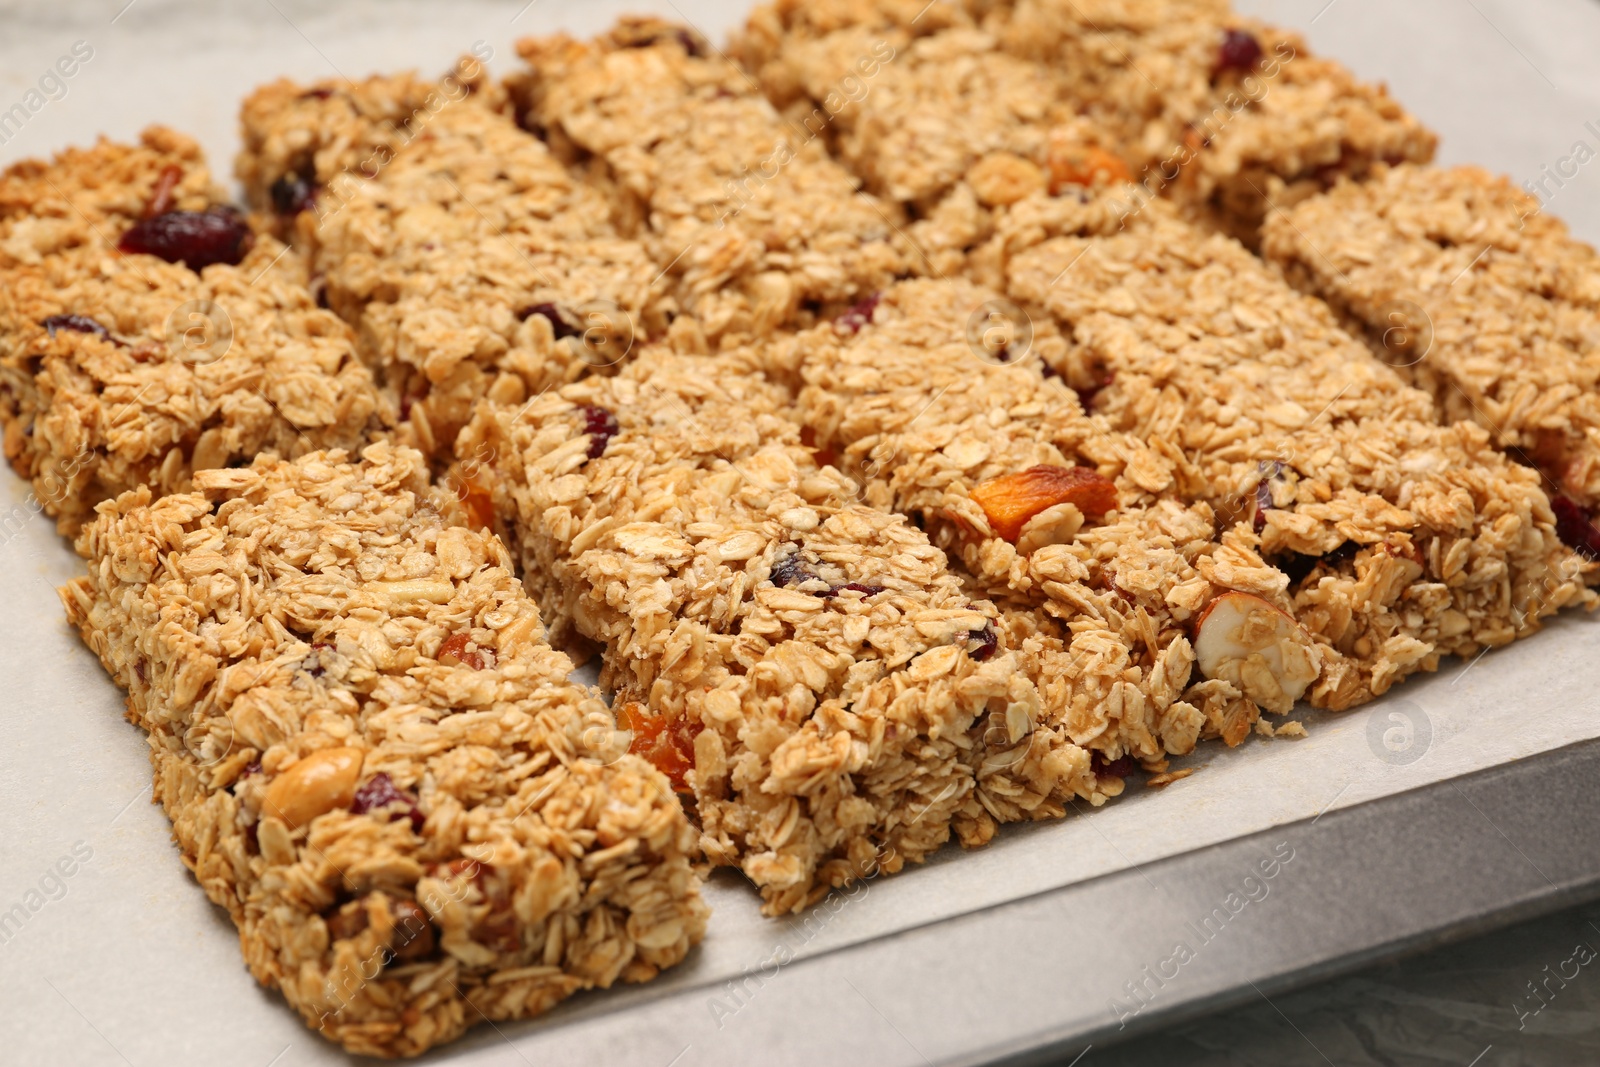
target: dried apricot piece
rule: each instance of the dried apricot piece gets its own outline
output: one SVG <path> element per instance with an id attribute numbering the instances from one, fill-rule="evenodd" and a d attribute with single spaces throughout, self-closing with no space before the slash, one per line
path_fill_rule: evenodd
<path id="1" fill-rule="evenodd" d="M 668 720 L 662 716 L 650 714 L 641 703 L 630 701 L 621 705 L 620 724 L 633 733 L 628 751 L 645 759 L 667 776 L 674 790 L 681 793 L 691 792 L 685 780 L 687 772 L 695 767 L 694 739 L 704 726 L 684 719 Z"/>
<path id="2" fill-rule="evenodd" d="M 476 645 L 468 632 L 458 632 L 446 639 L 440 647 L 437 658 L 441 664 L 464 666 L 474 670 L 485 670 L 494 666 L 495 659 L 493 650 Z"/>
<path id="3" fill-rule="evenodd" d="M 474 476 L 459 473 L 449 481 L 462 505 L 469 528 L 476 530 L 493 530 L 495 523 L 495 510 L 491 491 Z"/>
<path id="4" fill-rule="evenodd" d="M 1053 144 L 1049 154 L 1050 194 L 1057 195 L 1067 186 L 1093 186 L 1097 184 L 1123 183 L 1132 181 L 1132 173 L 1123 159 L 1104 149 L 1096 146 Z"/>
<path id="5" fill-rule="evenodd" d="M 1039 465 L 1023 471 L 990 479 L 972 490 L 971 497 L 982 507 L 995 535 L 1015 544 L 1028 521 L 1046 509 L 1064 503 L 1072 503 L 1089 519 L 1099 519 L 1118 505 L 1115 484 L 1092 468 Z"/>

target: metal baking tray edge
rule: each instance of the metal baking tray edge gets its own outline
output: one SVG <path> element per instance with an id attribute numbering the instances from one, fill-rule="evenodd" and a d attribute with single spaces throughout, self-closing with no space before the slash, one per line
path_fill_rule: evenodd
<path id="1" fill-rule="evenodd" d="M 779 957 L 755 963 L 738 983 L 686 988 L 633 1006 L 631 1010 L 503 1031 L 465 1057 L 471 1064 L 521 1064 L 554 1054 L 561 1062 L 601 1062 L 657 1067 L 745 1063 L 751 1049 L 763 1049 L 763 1064 L 868 1063 L 884 1066 L 1069 1063 L 1085 1052 L 1155 1029 L 1600 896 L 1600 740 L 1591 740 L 843 948 L 785 965 Z"/>

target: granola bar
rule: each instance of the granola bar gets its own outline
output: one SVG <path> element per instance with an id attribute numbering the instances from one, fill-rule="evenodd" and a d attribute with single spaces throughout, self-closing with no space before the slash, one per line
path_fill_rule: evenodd
<path id="1" fill-rule="evenodd" d="M 626 19 L 591 44 L 560 37 L 524 40 L 518 47 L 531 69 L 507 83 L 525 124 L 543 129 L 555 150 L 609 195 L 620 229 L 642 241 L 660 270 L 672 279 L 679 303 L 712 346 L 759 338 L 777 326 L 811 321 L 818 313 L 850 305 L 908 269 L 897 235 L 899 212 L 859 193 L 850 174 L 828 157 L 825 144 L 810 131 L 786 126 L 744 72 L 687 29 L 652 19 Z"/>
<path id="2" fill-rule="evenodd" d="M 1296 682 L 1275 675 L 1242 680 L 1196 676 L 1193 635 L 1208 606 L 1229 589 L 1257 590 L 1283 612 L 1293 610 L 1280 576 L 1247 539 L 1228 534 L 1204 499 L 1205 484 L 1184 455 L 1159 438 L 1149 444 L 1084 413 L 1077 392 L 1051 368 L 1065 360 L 1066 342 L 1046 317 L 1034 321 L 990 292 L 966 282 L 903 282 L 886 291 L 869 323 L 817 328 L 800 335 L 780 363 L 792 364 L 804 380 L 798 413 L 844 469 L 862 481 L 872 502 L 916 517 L 935 544 L 960 561 L 978 589 L 1001 604 L 1025 673 L 1042 691 L 1046 716 L 1106 767 L 1187 754 L 1203 736 L 1240 744 L 1264 709 L 1287 713 L 1331 650 L 1314 650 L 1309 635 L 1287 635 L 1307 664 Z M 1007 313 L 1017 321 L 989 323 L 989 315 Z"/>
<path id="3" fill-rule="evenodd" d="M 1093 133 L 1071 107 L 1057 100 L 1053 75 L 1042 65 L 1004 53 L 994 35 L 977 28 L 951 4 L 919 5 L 920 13 L 883 1 L 849 9 L 853 19 L 882 8 L 885 18 L 844 22 L 828 19 L 831 7 L 761 7 L 731 47 L 758 77 L 765 92 L 793 125 L 825 137 L 842 162 L 880 199 L 904 206 L 912 220 L 905 227 L 923 274 L 958 274 L 966 252 L 991 234 L 993 210 L 1041 190 L 1060 191 L 1070 168 L 1093 141 Z M 1102 157 L 1125 178 L 1126 166 L 1106 152 Z"/>
<path id="4" fill-rule="evenodd" d="M 156 787 L 186 865 L 237 925 L 246 962 L 259 982 L 277 988 L 310 1025 L 354 1052 L 388 1056 L 417 1054 L 477 1022 L 537 1015 L 578 990 L 646 980 L 681 959 L 704 932 L 706 913 L 688 857 L 694 837 L 665 777 L 613 744 L 612 718 L 595 692 L 566 681 L 572 663 L 545 643 L 536 607 L 521 590 L 501 542 L 450 523 L 454 500 L 428 488 L 426 459 L 414 450 L 377 443 L 355 460 L 338 451 L 195 474 L 196 492 L 160 497 L 144 486 L 103 504 L 78 541 L 90 571 L 61 590 L 70 620 L 128 696 L 128 717 L 148 732 Z"/>
<path id="5" fill-rule="evenodd" d="M 1484 427 L 1498 446 L 1544 473 L 1565 540 L 1590 558 L 1600 557 L 1600 538 L 1590 521 L 1600 509 L 1600 293 L 1593 282 L 1600 268 L 1594 248 L 1574 239 L 1562 222 L 1541 213 L 1536 199 L 1476 168 L 1397 167 L 1356 186 L 1347 184 L 1267 220 L 1262 250 L 1293 283 L 1341 311 L 1378 354 L 1432 396 L 1444 421 L 1471 420 Z"/>
<path id="6" fill-rule="evenodd" d="M 609 371 L 626 358 L 635 342 L 664 332 L 672 312 L 658 270 L 637 243 L 616 234 L 604 196 L 575 180 L 540 140 L 516 126 L 477 61 L 469 58 L 439 82 L 403 75 L 304 87 L 283 80 L 254 92 L 242 108 L 244 143 L 237 169 L 254 206 L 274 214 L 307 250 L 329 306 L 355 327 L 364 355 L 400 399 L 410 439 L 442 463 L 475 402 L 485 396 L 511 404 L 588 373 Z"/>
<path id="7" fill-rule="evenodd" d="M 103 141 L 90 149 L 66 151 L 51 162 L 17 163 L 0 178 L 0 411 L 6 455 L 63 534 L 73 535 L 100 501 L 145 484 L 158 494 L 187 491 L 193 471 L 229 466 L 269 450 L 288 457 L 327 447 L 357 447 L 393 420 L 368 371 L 356 356 L 350 331 L 332 314 L 315 306 L 298 260 L 268 235 L 255 233 L 223 204 L 194 142 L 167 129 L 150 128 L 135 147 Z"/>
<path id="8" fill-rule="evenodd" d="M 760 888 L 769 915 L 802 909 L 835 886 L 923 859 L 955 833 L 967 845 L 984 842 L 1001 822 L 1058 816 L 1075 795 L 1099 803 L 1108 793 L 1092 772 L 1090 754 L 1042 719 L 1039 696 L 997 637 L 995 607 L 971 596 L 924 534 L 905 519 L 859 502 L 853 484 L 833 467 L 819 465 L 788 413 L 793 398 L 762 377 L 760 352 L 736 348 L 708 358 L 653 349 L 614 376 L 588 378 L 515 409 L 484 410 L 462 438 L 493 483 L 495 501 L 512 522 L 525 580 L 536 589 L 556 637 L 575 631 L 606 648 L 601 684 L 614 688 L 635 732 L 635 743 L 691 790 L 707 857 L 739 868 Z"/>
<path id="9" fill-rule="evenodd" d="M 1256 594 L 1290 591 L 1299 623 L 1340 656 L 1329 660 L 1311 694 L 1314 702 L 1338 709 L 1380 693 L 1411 671 L 1433 669 L 1442 654 L 1466 654 L 1530 633 L 1561 606 L 1590 599 L 1581 582 L 1582 561 L 1562 544 L 1538 474 L 1494 451 L 1487 432 L 1471 424 L 1437 425 L 1429 395 L 1410 387 L 1342 330 L 1326 305 L 1298 293 L 1231 238 L 1200 232 L 1159 201 L 1126 218 L 1069 198 L 1034 198 L 1016 205 L 1001 223 L 994 260 L 1011 298 L 1061 322 L 1070 342 L 1058 369 L 1071 382 L 1094 385 L 1091 410 L 1167 455 L 1187 457 L 1224 526 L 1276 566 L 1221 583 Z"/>
<path id="10" fill-rule="evenodd" d="M 1148 194 L 1166 191 L 1196 215 L 1249 240 L 1271 204 L 1288 204 L 1325 188 L 1339 177 L 1363 177 L 1377 162 L 1430 161 L 1437 139 L 1377 86 L 1361 82 L 1339 63 L 1312 55 L 1300 36 L 1234 14 L 1223 0 L 1018 0 L 1014 3 L 923 4 L 889 0 L 778 1 L 755 14 L 735 50 L 778 93 L 806 92 L 810 97 L 841 75 L 836 62 L 858 50 L 861 36 L 883 35 L 901 49 L 964 53 L 1000 50 L 1037 66 L 1012 84 L 1043 78 L 1054 84 L 1048 97 L 989 98 L 987 78 L 946 89 L 961 98 L 961 110 L 1002 113 L 1003 122 L 1026 125 L 1048 120 L 1044 101 L 1082 116 L 1104 130 Z M 973 143 L 1006 139 L 993 131 Z M 1071 155 L 1056 155 L 1057 169 Z"/>

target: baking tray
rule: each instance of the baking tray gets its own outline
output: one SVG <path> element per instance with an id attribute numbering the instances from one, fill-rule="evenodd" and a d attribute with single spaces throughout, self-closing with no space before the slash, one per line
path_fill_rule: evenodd
<path id="1" fill-rule="evenodd" d="M 1309 738 L 1201 746 L 1194 777 L 1052 823 L 1008 828 L 985 850 L 946 849 L 927 865 L 835 895 L 804 917 L 763 920 L 753 891 L 723 871 L 706 888 L 715 912 L 706 942 L 681 966 L 645 986 L 579 996 L 538 1021 L 480 1027 L 422 1062 L 457 1065 L 601 1062 L 659 1067 L 748 1062 L 894 1064 L 1071 1061 L 1134 1033 L 1407 950 L 1600 895 L 1600 703 L 1593 654 L 1600 618 L 1565 616 L 1539 636 L 1413 681 L 1371 706 L 1338 716 L 1304 712 Z M 0 670 L 8 688 L 0 760 L 0 917 L 19 904 L 28 918 L 0 927 L 0 1063 L 297 1065 L 351 1062 L 248 977 L 227 917 L 207 903 L 174 854 L 164 814 L 150 804 L 144 740 L 121 716 L 123 698 L 63 622 L 53 587 L 73 575 L 77 559 L 26 502 L 26 486 L 0 474 Z M 106 133 L 124 139 L 156 119 L 197 135 L 224 176 L 234 149 L 237 101 L 255 85 L 283 74 L 305 79 L 411 67 L 438 71 L 479 40 L 495 49 L 495 70 L 509 69 L 515 36 L 561 28 L 594 33 L 626 10 L 648 9 L 690 21 L 715 41 L 744 16 L 744 3 L 345 3 L 274 0 L 211 5 L 185 0 L 113 0 L 109 3 L 0 4 L 0 113 L 80 40 L 94 55 L 0 144 L 0 161 L 41 154 Z M 1440 156 L 1546 182 L 1551 208 L 1590 241 L 1600 237 L 1600 168 L 1575 164 L 1577 141 L 1600 149 L 1600 77 L 1586 51 L 1600 36 L 1600 7 L 1586 0 L 1413 0 L 1402 8 L 1372 0 L 1243 0 L 1242 9 L 1309 32 L 1314 47 L 1381 81 L 1444 137 Z"/>

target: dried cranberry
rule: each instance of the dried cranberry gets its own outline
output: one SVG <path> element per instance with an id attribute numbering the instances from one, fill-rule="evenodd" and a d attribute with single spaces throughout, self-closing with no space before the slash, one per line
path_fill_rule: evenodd
<path id="1" fill-rule="evenodd" d="M 1556 518 L 1556 529 L 1560 540 L 1586 559 L 1600 559 L 1600 531 L 1579 504 L 1564 495 L 1556 495 L 1551 502 Z"/>
<path id="2" fill-rule="evenodd" d="M 349 811 L 356 814 L 363 814 L 384 809 L 396 804 L 405 804 L 406 811 L 396 812 L 391 818 L 391 822 L 408 816 L 415 832 L 420 833 L 426 820 L 425 814 L 419 809 L 415 798 L 395 786 L 386 772 L 379 772 L 357 789 Z"/>
<path id="3" fill-rule="evenodd" d="M 1094 385 L 1086 387 L 1073 387 L 1085 412 L 1090 411 L 1098 394 L 1104 389 L 1113 384 L 1115 377 L 1115 371 L 1107 371 L 1103 377 Z"/>
<path id="4" fill-rule="evenodd" d="M 318 87 L 303 92 L 300 97 L 302 99 L 327 99 L 334 95 L 334 90 L 323 87 Z"/>
<path id="5" fill-rule="evenodd" d="M 1288 576 L 1290 588 L 1296 587 L 1322 562 L 1321 557 L 1291 552 L 1273 560 L 1273 565 Z"/>
<path id="6" fill-rule="evenodd" d="M 870 596 L 883 591 L 885 587 L 855 582 L 846 583 L 816 594 L 825 599 L 835 598 L 842 592 L 847 590 L 860 592 L 865 596 Z"/>
<path id="7" fill-rule="evenodd" d="M 1222 41 L 1219 48 L 1216 72 L 1220 73 L 1232 70 L 1243 71 L 1253 70 L 1262 57 L 1263 49 L 1256 37 L 1247 31 L 1231 28 L 1224 31 Z"/>
<path id="8" fill-rule="evenodd" d="M 1120 779 L 1128 776 L 1140 768 L 1138 763 L 1132 756 L 1124 756 L 1114 760 L 1107 761 L 1100 752 L 1091 752 L 1091 768 L 1097 779 L 1104 780 L 1115 778 Z"/>
<path id="9" fill-rule="evenodd" d="M 172 211 L 139 221 L 123 235 L 117 246 L 121 252 L 151 254 L 170 263 L 183 263 L 195 272 L 218 262 L 237 266 L 252 245 L 252 233 L 241 215 L 233 208 L 221 207 L 202 212 Z"/>
<path id="10" fill-rule="evenodd" d="M 93 318 L 75 314 L 57 314 L 46 317 L 40 323 L 47 331 L 49 338 L 54 339 L 59 329 L 91 334 L 110 340 L 109 331 Z"/>
<path id="11" fill-rule="evenodd" d="M 1284 465 L 1277 460 L 1270 463 L 1264 462 L 1257 463 L 1261 477 L 1255 488 L 1255 499 L 1256 507 L 1253 523 L 1255 532 L 1260 533 L 1266 526 L 1265 512 L 1276 507 L 1273 498 L 1271 482 L 1281 479 Z"/>
<path id="12" fill-rule="evenodd" d="M 327 642 L 314 642 L 311 646 L 311 651 L 308 655 L 307 659 L 313 661 L 313 665 L 308 672 L 312 678 L 320 679 L 325 674 L 325 670 L 317 653 L 322 650 L 332 650 L 334 646 Z"/>
<path id="13" fill-rule="evenodd" d="M 1297 586 L 1320 565 L 1325 565 L 1332 570 L 1353 558 L 1359 547 L 1355 542 L 1347 541 L 1321 557 L 1292 552 L 1272 560 L 1273 565 L 1288 576 L 1290 588 Z"/>
<path id="14" fill-rule="evenodd" d="M 245 779 L 253 775 L 261 772 L 261 765 L 259 761 L 252 761 L 244 767 L 238 778 L 226 788 L 230 794 L 234 794 Z"/>
<path id="15" fill-rule="evenodd" d="M 858 334 L 863 327 L 871 324 L 874 312 L 881 301 L 881 293 L 873 293 L 852 306 L 840 315 L 836 321 L 843 327 L 849 330 L 851 334 Z"/>
<path id="16" fill-rule="evenodd" d="M 525 307 L 516 313 L 519 320 L 525 320 L 533 315 L 538 315 L 550 322 L 555 340 L 583 335 L 581 327 L 571 324 L 556 304 L 547 302 Z"/>
<path id="17" fill-rule="evenodd" d="M 817 577 L 812 571 L 807 568 L 799 552 L 797 551 L 772 566 L 769 577 L 774 586 L 786 586 L 802 584 Z"/>
<path id="18" fill-rule="evenodd" d="M 998 637 L 997 632 L 992 621 L 986 621 L 982 629 L 968 632 L 968 639 L 977 643 L 975 647 L 969 649 L 969 654 L 974 660 L 985 661 L 993 655 L 998 646 Z"/>
<path id="19" fill-rule="evenodd" d="M 589 459 L 599 458 L 605 451 L 611 439 L 619 433 L 619 424 L 613 413 L 597 405 L 582 405 L 579 409 L 583 417 L 583 432 L 591 436 L 591 440 L 587 455 Z"/>
<path id="20" fill-rule="evenodd" d="M 313 207 L 316 193 L 316 187 L 309 177 L 297 173 L 281 175 L 270 187 L 270 197 L 275 210 L 279 215 L 292 216 Z"/>

